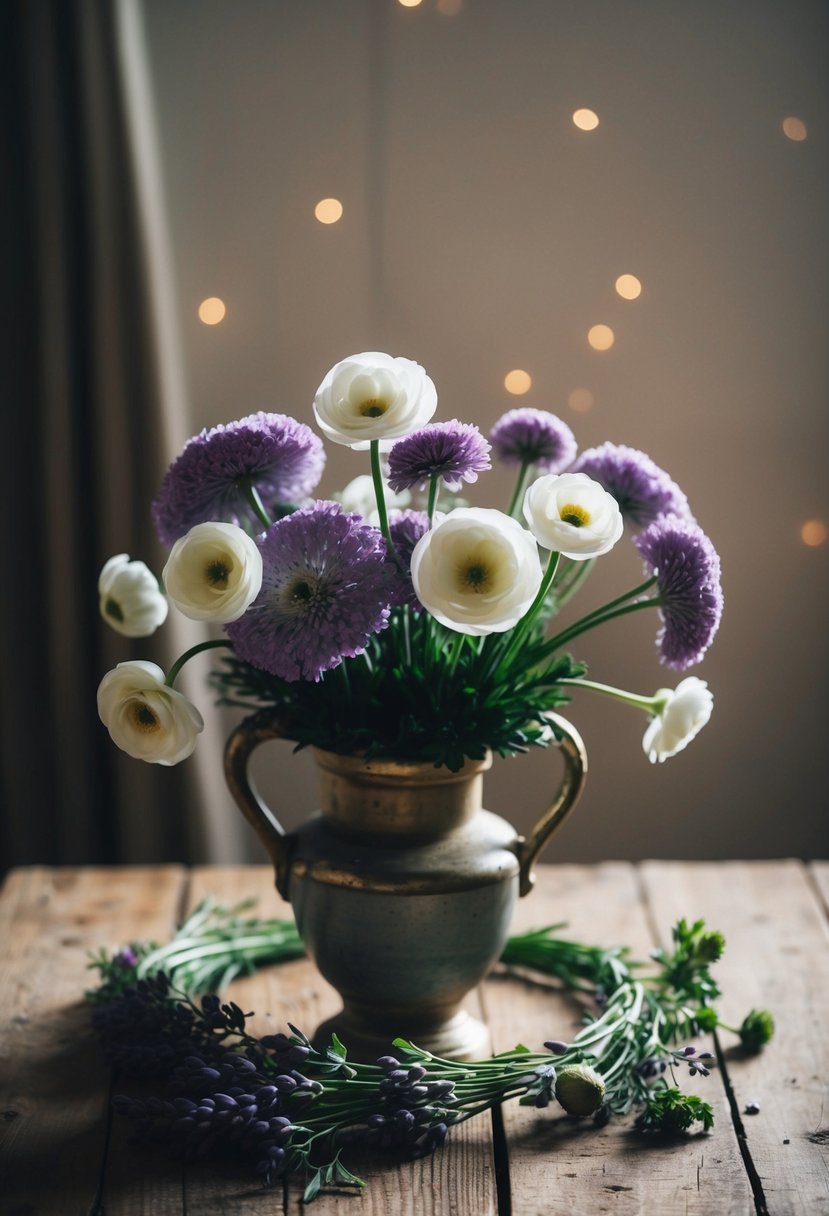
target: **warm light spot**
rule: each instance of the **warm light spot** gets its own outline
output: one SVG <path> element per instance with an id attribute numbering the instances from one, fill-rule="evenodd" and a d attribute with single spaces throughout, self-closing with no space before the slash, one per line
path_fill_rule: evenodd
<path id="1" fill-rule="evenodd" d="M 576 127 L 584 131 L 593 131 L 599 124 L 599 119 L 596 113 L 590 109 L 582 108 L 574 112 L 572 116 L 572 120 Z"/>
<path id="2" fill-rule="evenodd" d="M 801 527 L 800 532 L 801 538 L 804 544 L 811 547 L 816 547 L 825 543 L 827 539 L 827 528 L 823 521 L 816 519 L 812 519 L 804 522 Z"/>
<path id="3" fill-rule="evenodd" d="M 587 335 L 588 342 L 591 347 L 598 351 L 604 351 L 610 349 L 613 345 L 615 341 L 615 336 L 613 330 L 608 326 L 604 324 L 598 324 L 591 327 Z"/>
<path id="4" fill-rule="evenodd" d="M 521 369 L 513 369 L 504 377 L 504 385 L 508 392 L 514 395 L 522 395 L 528 392 L 532 385 L 532 380 L 530 375 L 525 371 Z"/>
<path id="5" fill-rule="evenodd" d="M 782 128 L 785 135 L 791 140 L 797 142 L 804 141 L 807 137 L 807 128 L 805 123 L 799 117 L 789 116 L 784 119 L 782 123 Z"/>
<path id="6" fill-rule="evenodd" d="M 437 11 L 444 15 L 451 16 L 457 15 L 460 11 L 463 5 L 463 0 L 437 0 L 436 7 Z"/>
<path id="7" fill-rule="evenodd" d="M 226 314 L 226 307 L 224 301 L 217 297 L 211 297 L 203 300 L 199 306 L 198 311 L 199 318 L 205 325 L 217 325 L 223 320 Z"/>
<path id="8" fill-rule="evenodd" d="M 581 413 L 586 413 L 591 409 L 594 403 L 594 398 L 593 394 L 588 388 L 578 387 L 572 390 L 567 399 L 568 405 L 574 412 Z"/>
<path id="9" fill-rule="evenodd" d="M 406 7 L 415 7 L 420 6 L 421 0 L 398 0 L 401 6 Z"/>
<path id="10" fill-rule="evenodd" d="M 618 295 L 627 300 L 635 300 L 640 296 L 642 289 L 642 285 L 640 280 L 632 274 L 623 274 L 618 277 L 615 283 L 615 288 Z"/>
<path id="11" fill-rule="evenodd" d="M 324 198 L 317 203 L 314 210 L 315 217 L 321 223 L 326 225 L 336 223 L 343 216 L 343 206 L 340 200 L 332 197 L 333 198 Z"/>

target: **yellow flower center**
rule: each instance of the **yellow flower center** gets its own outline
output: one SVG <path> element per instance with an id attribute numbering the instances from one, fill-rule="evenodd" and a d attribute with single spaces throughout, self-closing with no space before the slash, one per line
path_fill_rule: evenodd
<path id="1" fill-rule="evenodd" d="M 590 524 L 590 516 L 588 511 L 583 507 L 577 504 L 569 503 L 560 508 L 560 516 L 561 520 L 575 527 L 581 527 Z"/>
<path id="2" fill-rule="evenodd" d="M 389 408 L 388 402 L 380 398 L 367 398 L 359 403 L 358 409 L 361 416 L 366 417 L 374 418 L 382 416 Z"/>
<path id="3" fill-rule="evenodd" d="M 153 733 L 161 729 L 161 724 L 158 716 L 150 706 L 143 700 L 135 699 L 130 703 L 129 710 L 133 726 L 141 733 Z"/>

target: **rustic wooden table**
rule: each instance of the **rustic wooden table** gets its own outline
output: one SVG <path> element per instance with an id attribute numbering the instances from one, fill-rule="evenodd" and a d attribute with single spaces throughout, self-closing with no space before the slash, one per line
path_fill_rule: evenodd
<path id="1" fill-rule="evenodd" d="M 666 939 L 677 917 L 702 918 L 725 933 L 728 950 L 715 972 L 723 990 L 722 1018 L 736 1024 L 753 1005 L 769 1007 L 778 1023 L 775 1040 L 760 1056 L 746 1057 L 722 1034 L 722 1066 L 707 1079 L 684 1080 L 714 1105 L 715 1130 L 666 1144 L 643 1143 L 622 1119 L 597 1132 L 589 1123 L 509 1104 L 494 1121 L 483 1115 L 457 1129 L 434 1157 L 401 1165 L 377 1158 L 355 1161 L 369 1185 L 363 1194 L 322 1194 L 312 1210 L 316 1216 L 344 1213 L 476 1216 L 591 1216 L 596 1212 L 675 1214 L 815 1213 L 829 1210 L 829 1112 L 825 1111 L 829 998 L 829 864 L 784 861 L 540 867 L 538 889 L 519 906 L 521 929 L 567 919 L 571 937 L 602 945 L 629 944 L 641 956 Z M 218 1212 L 257 1216 L 300 1212 L 300 1187 L 263 1191 L 237 1166 L 211 1161 L 183 1169 L 156 1151 L 131 1143 L 128 1129 L 109 1117 L 110 1079 L 91 1034 L 81 993 L 90 983 L 88 952 L 138 938 L 167 939 L 184 912 L 208 893 L 228 903 L 253 894 L 263 915 L 288 915 L 265 867 L 163 868 L 25 869 L 11 873 L 0 898 L 0 1026 L 0 1212 L 5 1216 L 202 1216 Z M 579 1009 L 552 987 L 496 972 L 475 996 L 475 1006 L 491 1027 L 496 1051 L 522 1041 L 538 1049 L 546 1037 L 568 1038 L 579 1023 Z M 309 1029 L 338 1007 L 337 998 L 306 961 L 267 969 L 234 987 L 237 1001 L 258 1013 L 259 1033 L 283 1027 L 287 1019 Z M 748 1103 L 758 1103 L 759 1114 L 745 1114 Z"/>

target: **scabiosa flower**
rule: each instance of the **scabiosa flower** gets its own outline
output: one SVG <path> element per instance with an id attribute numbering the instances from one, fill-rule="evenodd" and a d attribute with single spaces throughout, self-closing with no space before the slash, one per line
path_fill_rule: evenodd
<path id="1" fill-rule="evenodd" d="M 643 452 L 633 448 L 608 442 L 584 451 L 575 462 L 570 471 L 584 473 L 600 483 L 618 502 L 625 521 L 639 528 L 645 527 L 661 516 L 670 514 L 694 522 L 687 499 L 677 484 Z"/>
<path id="2" fill-rule="evenodd" d="M 573 462 L 577 451 L 577 444 L 573 433 L 567 424 L 549 412 L 527 407 L 509 410 L 495 424 L 490 433 L 490 440 L 498 458 L 507 463 L 519 463 L 533 465 L 539 470 L 551 472 L 560 472 Z"/>
<path id="3" fill-rule="evenodd" d="M 242 618 L 225 627 L 240 658 L 288 681 L 318 680 L 323 672 L 339 665 L 342 659 L 363 653 L 369 637 L 385 626 L 394 589 L 386 545 L 381 533 L 354 515 L 345 514 L 338 503 L 320 501 L 274 523 L 260 541 L 263 563 L 262 591 Z"/>
<path id="4" fill-rule="evenodd" d="M 700 661 L 713 639 L 719 626 L 723 607 L 719 557 L 710 540 L 697 525 L 673 516 L 668 516 L 655 521 L 633 541 L 645 560 L 647 570 L 656 576 L 660 602 L 660 616 L 663 623 L 657 635 L 657 644 L 663 664 L 673 669 L 682 670 Z"/>
<path id="5" fill-rule="evenodd" d="M 476 426 L 453 420 L 448 422 L 432 424 L 406 437 L 394 445 L 388 454 L 389 484 L 396 492 L 417 487 L 424 490 L 433 477 L 441 476 L 450 492 L 458 492 L 464 482 L 472 483 L 477 480 L 478 473 L 491 468 L 489 453 L 491 448 Z"/>
<path id="6" fill-rule="evenodd" d="M 288 416 L 260 411 L 237 421 L 207 429 L 189 440 L 166 474 L 159 494 L 152 507 L 153 520 L 160 540 L 169 546 L 197 524 L 212 520 L 232 523 L 258 534 L 261 524 L 245 493 L 246 483 L 254 487 L 266 505 L 306 498 L 316 486 L 322 474 L 325 458 L 322 442 L 309 427 Z"/>
<path id="7" fill-rule="evenodd" d="M 389 523 L 391 538 L 401 564 L 390 562 L 397 589 L 394 603 L 406 604 L 418 611 L 422 610 L 422 606 L 415 593 L 410 570 L 412 553 L 416 544 L 429 528 L 429 518 L 426 512 L 411 510 L 391 511 L 389 518 Z"/>

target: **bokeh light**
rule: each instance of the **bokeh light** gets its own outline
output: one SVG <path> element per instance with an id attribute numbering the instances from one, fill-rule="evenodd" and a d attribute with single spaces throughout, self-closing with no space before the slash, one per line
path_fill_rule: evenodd
<path id="1" fill-rule="evenodd" d="M 806 140 L 808 134 L 806 125 L 801 118 L 793 116 L 787 116 L 782 123 L 782 128 L 785 135 L 791 140 L 796 142 L 800 142 Z"/>
<path id="2" fill-rule="evenodd" d="M 590 390 L 584 387 L 576 387 L 568 394 L 567 403 L 570 409 L 577 413 L 585 413 L 590 411 L 594 404 L 594 395 Z"/>
<path id="3" fill-rule="evenodd" d="M 532 378 L 525 370 L 519 369 L 513 369 L 504 377 L 504 386 L 510 394 L 517 395 L 522 395 L 528 392 L 532 385 Z"/>
<path id="4" fill-rule="evenodd" d="M 326 225 L 335 223 L 343 216 L 343 206 L 340 200 L 332 197 L 320 200 L 315 206 L 314 213 L 317 220 L 321 223 Z"/>
<path id="5" fill-rule="evenodd" d="M 210 297 L 203 300 L 198 307 L 198 315 L 200 320 L 206 325 L 212 326 L 220 323 L 226 316 L 226 306 L 223 300 L 217 297 Z"/>
<path id="6" fill-rule="evenodd" d="M 583 131 L 591 131 L 597 128 L 599 124 L 599 118 L 595 112 L 586 108 L 582 108 L 575 111 L 572 116 L 572 120 L 575 126 Z"/>
<path id="7" fill-rule="evenodd" d="M 818 519 L 811 519 L 806 521 L 801 525 L 800 534 L 803 543 L 811 547 L 817 547 L 825 543 L 827 539 L 827 527 L 825 523 Z"/>
<path id="8" fill-rule="evenodd" d="M 618 295 L 624 299 L 629 300 L 635 300 L 641 295 L 642 289 L 641 281 L 635 276 L 631 274 L 622 274 L 616 280 L 615 285 L 615 289 Z"/>
<path id="9" fill-rule="evenodd" d="M 614 331 L 607 324 L 596 324 L 589 329 L 587 336 L 588 343 L 594 350 L 601 351 L 605 351 L 609 349 L 614 345 L 615 339 Z"/>

